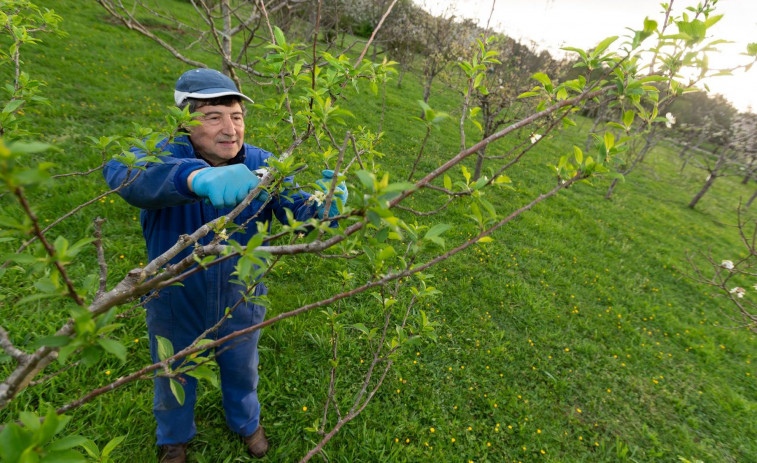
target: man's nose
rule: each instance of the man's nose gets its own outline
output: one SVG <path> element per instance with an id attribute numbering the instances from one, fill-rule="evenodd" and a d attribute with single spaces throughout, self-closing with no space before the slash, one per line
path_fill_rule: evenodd
<path id="1" fill-rule="evenodd" d="M 222 119 L 222 126 L 221 128 L 223 133 L 228 134 L 234 134 L 235 132 L 235 126 L 233 120 L 231 116 L 224 116 Z"/>

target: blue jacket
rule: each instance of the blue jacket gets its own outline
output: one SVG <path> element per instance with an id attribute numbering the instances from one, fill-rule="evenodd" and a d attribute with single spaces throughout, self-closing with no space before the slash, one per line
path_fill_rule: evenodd
<path id="1" fill-rule="evenodd" d="M 165 149 L 171 154 L 162 156 L 162 164 L 150 164 L 146 170 L 140 172 L 135 181 L 118 192 L 129 204 L 141 208 L 141 222 L 149 260 L 154 259 L 175 244 L 181 235 L 191 233 L 204 224 L 230 212 L 232 209 L 217 209 L 203 201 L 187 188 L 187 177 L 193 171 L 210 165 L 196 156 L 187 136 L 180 136 Z M 195 335 L 210 326 L 223 315 L 226 308 L 232 306 L 239 298 L 242 287 L 230 281 L 237 259 L 230 259 L 203 272 L 197 272 L 184 280 L 182 286 L 171 286 L 160 291 L 159 297 L 148 302 L 148 321 L 157 309 L 166 314 L 173 312 L 173 321 L 181 317 L 181 337 Z M 306 204 L 309 194 L 299 191 L 295 193 L 283 193 L 275 197 L 253 221 L 268 222 L 269 228 L 274 215 L 283 223 L 287 222 L 285 208 L 291 210 L 297 220 L 306 220 L 315 215 L 315 205 Z M 243 148 L 230 163 L 243 163 L 251 170 L 267 166 L 266 159 L 273 154 L 245 143 Z M 116 161 L 109 161 L 104 168 L 104 176 L 111 189 L 121 185 L 127 175 L 128 168 Z M 262 202 L 253 201 L 234 221 L 240 225 L 261 209 Z M 257 229 L 256 223 L 250 222 L 246 234 L 236 233 L 230 237 L 245 246 Z M 177 262 L 193 251 L 191 246 L 173 259 L 171 263 Z M 234 320 L 228 328 L 241 327 L 245 324 L 243 320 Z M 200 244 L 207 244 L 214 238 L 212 233 L 200 240 Z M 265 293 L 265 288 L 259 288 L 258 294 Z M 174 339 L 175 343 L 184 344 L 181 339 Z"/>

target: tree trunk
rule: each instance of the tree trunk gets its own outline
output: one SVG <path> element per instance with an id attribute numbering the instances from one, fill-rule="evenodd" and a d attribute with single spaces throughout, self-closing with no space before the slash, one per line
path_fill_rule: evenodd
<path id="1" fill-rule="evenodd" d="M 639 162 L 643 162 L 647 154 L 651 149 L 651 148 L 655 146 L 654 139 L 657 127 L 658 126 L 654 125 L 648 134 L 645 140 L 645 144 L 640 153 Z"/>
<path id="2" fill-rule="evenodd" d="M 473 177 L 473 182 L 479 179 L 481 175 L 483 164 L 485 158 L 486 148 L 485 144 L 478 152 Z"/>
<path id="3" fill-rule="evenodd" d="M 222 72 L 229 77 L 234 76 L 231 64 L 231 53 L 232 49 L 231 32 L 231 9 L 229 4 L 229 0 L 221 0 L 221 14 L 223 21 L 223 35 L 221 41 L 223 57 Z M 236 86 L 239 86 L 238 81 Z"/>
<path id="4" fill-rule="evenodd" d="M 605 113 L 605 106 L 600 107 L 594 120 L 593 125 L 591 129 L 587 135 L 587 138 L 585 144 L 584 152 L 588 152 L 591 144 L 592 138 L 593 140 L 592 134 L 596 132 L 596 130 L 600 123 L 604 119 Z"/>
<path id="5" fill-rule="evenodd" d="M 756 190 L 747 202 L 746 204 L 746 208 L 747 206 L 748 208 L 757 197 L 757 190 Z"/>
<path id="6" fill-rule="evenodd" d="M 423 100 L 427 104 L 430 96 L 432 81 L 432 79 L 429 79 L 424 87 Z"/>
<path id="7" fill-rule="evenodd" d="M 611 197 L 614 189 L 618 182 L 618 180 L 616 177 L 612 182 L 605 195 L 605 199 L 609 200 Z"/>
<path id="8" fill-rule="evenodd" d="M 400 65 L 400 67 L 398 79 L 397 84 L 397 88 L 402 88 L 402 81 L 407 70 L 406 66 Z"/>
<path id="9" fill-rule="evenodd" d="M 714 183 L 714 182 L 717 177 L 716 175 L 711 174 L 708 178 L 704 185 L 700 190 L 694 197 L 689 204 L 688 207 L 693 209 L 699 201 L 710 188 Z"/>

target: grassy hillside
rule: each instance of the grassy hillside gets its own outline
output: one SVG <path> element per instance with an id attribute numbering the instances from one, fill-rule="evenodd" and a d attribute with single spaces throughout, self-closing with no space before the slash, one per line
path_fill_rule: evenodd
<path id="1" fill-rule="evenodd" d="M 438 325 L 438 340 L 402 353 L 382 388 L 362 416 L 346 426 L 324 450 L 330 461 L 417 461 L 678 462 L 680 458 L 710 462 L 757 462 L 757 369 L 757 338 L 745 329 L 733 329 L 729 304 L 687 278 L 689 254 L 709 250 L 717 261 L 743 254 L 733 225 L 739 198 L 749 198 L 754 187 L 741 185 L 737 179 L 720 179 L 694 210 L 685 207 L 705 179 L 703 172 L 689 168 L 680 176 L 676 148 L 663 141 L 608 201 L 603 199 L 609 180 L 577 185 L 528 212 L 497 233 L 494 242 L 476 247 L 433 268 L 434 285 L 443 293 L 424 309 Z M 171 102 L 174 81 L 187 67 L 148 40 L 112 23 L 94 2 L 38 0 L 63 16 L 66 36 L 24 49 L 27 72 L 49 84 L 45 92 L 52 104 L 28 113 L 31 127 L 61 150 L 49 155 L 61 173 L 99 164 L 101 155 L 87 147 L 86 137 L 127 133 L 133 124 L 156 125 Z M 330 333 L 324 315 L 316 310 L 263 331 L 260 342 L 262 420 L 273 446 L 267 461 L 292 461 L 304 455 L 319 438 L 309 430 L 320 418 L 329 381 Z M 155 455 L 151 381 L 142 381 L 74 410 L 70 430 L 103 444 L 115 436 L 127 436 L 115 454 L 116 461 L 153 461 Z M 25 391 L 10 409 L 0 412 L 0 421 L 48 402 L 58 405 L 149 363 L 143 315 L 127 319 L 119 337 L 130 345 L 126 364 L 110 357 L 92 368 L 79 367 Z M 86 209 L 58 231 L 68 236 L 91 233 L 92 218 L 107 217 L 105 247 L 112 282 L 146 258 L 136 210 L 115 196 Z M 401 88 L 388 84 L 381 161 L 397 180 L 406 178 L 426 130 L 409 120 L 423 91 L 417 78 L 408 74 Z M 516 209 L 554 186 L 548 165 L 583 141 L 590 122 L 579 120 L 579 126 L 546 139 L 509 173 L 515 189 L 486 193 L 501 213 Z M 284 265 L 268 278 L 273 315 L 319 299 L 331 292 L 325 280 L 344 265 L 358 276 L 365 273 L 359 262 L 340 263 L 311 257 L 295 268 Z M 241 445 L 226 430 L 218 391 L 206 385 L 200 389 L 197 410 L 198 435 L 190 447 L 190 462 L 249 461 Z M 61 179 L 37 197 L 40 218 L 47 221 L 107 188 L 98 173 L 89 176 Z M 42 304 L 14 307 L 14 283 L 6 274 L 0 306 L 6 327 L 29 331 L 28 342 L 68 312 Z M 460 96 L 439 84 L 429 103 L 453 116 L 431 140 L 421 167 L 425 170 L 457 152 Z M 357 341 L 342 346 L 339 382 L 349 391 L 360 380 L 369 352 Z M 382 103 L 364 89 L 350 92 L 347 104 L 359 124 L 377 132 Z M 476 232 L 463 206 L 453 205 L 434 221 L 454 224 L 448 248 Z M 339 306 L 353 322 L 371 320 L 369 296 L 360 296 Z M 247 119 L 247 141 L 275 151 L 263 134 L 264 120 L 252 109 Z M 250 84 L 244 89 L 258 101 L 268 89 Z M 421 197 L 411 204 L 426 211 L 434 208 Z M 0 205 L 12 208 L 12 197 L 3 197 Z M 83 265 L 95 265 L 93 255 Z"/>

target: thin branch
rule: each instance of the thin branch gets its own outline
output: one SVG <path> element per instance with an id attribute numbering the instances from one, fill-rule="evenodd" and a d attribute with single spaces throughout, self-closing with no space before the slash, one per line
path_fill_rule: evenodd
<path id="1" fill-rule="evenodd" d="M 68 291 L 68 295 L 80 306 L 84 306 L 84 303 L 76 291 L 74 285 L 61 261 L 57 257 L 55 248 L 48 242 L 39 226 L 38 220 L 27 200 L 21 187 L 16 187 L 14 192 L 25 212 L 32 222 L 35 234 L 42 243 L 49 256 L 53 261 L 54 265 L 63 279 Z"/>
<path id="2" fill-rule="evenodd" d="M 0 347 L 9 355 L 15 360 L 20 363 L 24 362 L 31 355 L 17 348 L 11 341 L 8 332 L 0 325 Z"/>
<path id="3" fill-rule="evenodd" d="M 94 236 L 95 240 L 92 244 L 96 247 L 96 252 L 99 269 L 99 286 L 95 298 L 101 297 L 107 289 L 107 270 L 108 270 L 102 245 L 102 224 L 107 220 L 97 217 L 94 221 Z"/>
<path id="4" fill-rule="evenodd" d="M 398 0 L 393 0 L 382 17 L 377 25 L 374 29 L 372 34 L 356 62 L 353 68 L 356 69 L 364 57 L 367 51 L 381 27 L 384 21 L 394 7 Z"/>

